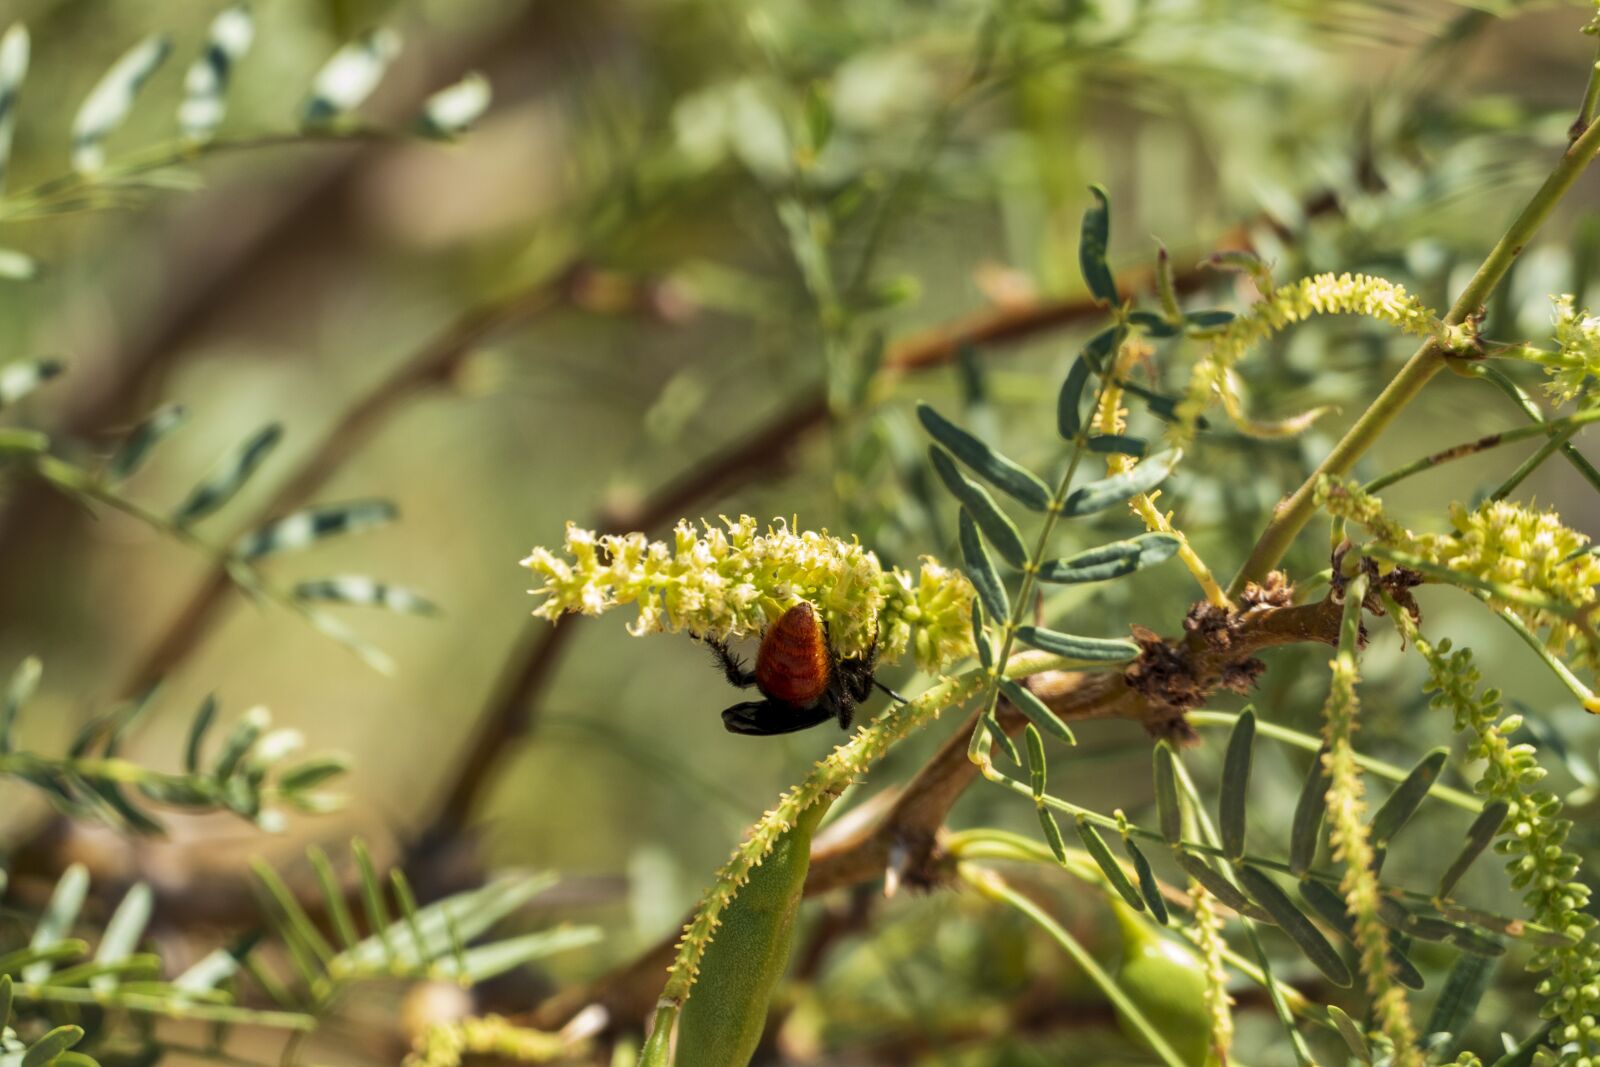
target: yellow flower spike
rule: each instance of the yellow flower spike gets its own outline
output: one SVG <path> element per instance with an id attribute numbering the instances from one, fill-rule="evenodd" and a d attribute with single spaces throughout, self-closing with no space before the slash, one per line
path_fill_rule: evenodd
<path id="1" fill-rule="evenodd" d="M 969 620 L 974 590 L 965 577 L 925 556 L 918 574 L 883 567 L 875 555 L 856 542 L 833 537 L 825 531 L 799 531 L 780 519 L 762 531 L 753 517 L 741 516 L 698 531 L 687 520 L 677 523 L 671 544 L 649 541 L 643 534 L 601 535 L 569 524 L 565 539 L 565 557 L 536 547 L 523 562 L 543 583 L 531 592 L 544 598 L 533 613 L 554 622 L 567 613 L 597 614 L 628 603 L 638 607 L 629 633 L 686 632 L 696 636 L 724 638 L 758 634 L 788 607 L 803 599 L 813 604 L 825 619 L 834 648 L 844 657 L 863 655 L 876 638 L 881 661 L 891 662 L 913 648 L 919 667 L 934 671 L 973 654 Z"/>

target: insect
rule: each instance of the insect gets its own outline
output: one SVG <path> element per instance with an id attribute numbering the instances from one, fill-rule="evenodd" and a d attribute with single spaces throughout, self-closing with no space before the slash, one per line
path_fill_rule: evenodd
<path id="1" fill-rule="evenodd" d="M 729 682 L 739 688 L 756 687 L 765 699 L 738 703 L 722 712 L 723 723 L 730 732 L 759 736 L 783 734 L 803 730 L 836 718 L 841 728 L 849 730 L 856 706 L 866 700 L 875 685 L 899 701 L 905 700 L 875 680 L 876 639 L 863 657 L 844 659 L 835 654 L 824 622 L 810 603 L 803 601 L 786 610 L 763 634 L 756 658 L 755 670 L 751 670 L 719 640 L 706 639 Z"/>

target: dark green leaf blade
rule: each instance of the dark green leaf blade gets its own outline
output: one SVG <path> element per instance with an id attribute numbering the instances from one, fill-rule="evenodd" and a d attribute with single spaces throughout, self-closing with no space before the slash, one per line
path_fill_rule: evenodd
<path id="1" fill-rule="evenodd" d="M 1062 511 L 1063 517 L 1075 517 L 1097 512 L 1127 501 L 1156 487 L 1170 475 L 1181 457 L 1181 449 L 1172 449 L 1145 460 L 1129 470 L 1082 486 L 1070 493 L 1064 502 Z"/>
<path id="2" fill-rule="evenodd" d="M 1183 816 L 1175 768 L 1175 757 L 1170 747 L 1161 741 L 1155 746 L 1153 754 L 1154 782 L 1154 791 L 1161 833 L 1164 839 L 1171 845 L 1179 845 L 1183 837 Z"/>
<path id="3" fill-rule="evenodd" d="M 967 574 L 990 616 L 999 619 L 1008 619 L 1010 615 L 1010 604 L 1005 588 L 983 544 L 977 525 L 966 509 L 962 508 L 959 515 L 959 542 Z"/>
<path id="4" fill-rule="evenodd" d="M 1146 908 L 1145 899 L 1138 889 L 1127 876 L 1120 863 L 1116 860 L 1098 831 L 1084 815 L 1078 815 L 1075 820 L 1078 834 L 1085 848 L 1102 872 L 1108 884 L 1132 908 L 1143 912 Z"/>
<path id="5" fill-rule="evenodd" d="M 1052 495 L 1048 486 L 1035 474 L 1001 454 L 964 429 L 946 419 L 924 401 L 917 404 L 917 416 L 926 430 L 960 460 L 991 484 L 1033 510 L 1044 511 L 1050 506 Z"/>
<path id="6" fill-rule="evenodd" d="M 1218 820 L 1223 850 L 1228 859 L 1237 860 L 1244 855 L 1245 846 L 1247 797 L 1252 765 L 1255 733 L 1255 715 L 1253 709 L 1246 709 L 1239 717 L 1230 735 L 1223 766 L 1218 803 Z"/>
<path id="7" fill-rule="evenodd" d="M 1028 553 L 1017 528 L 985 489 L 962 473 L 949 453 L 938 445 L 929 445 L 929 457 L 935 471 L 947 489 L 978 524 L 984 535 L 1007 563 L 1016 568 L 1025 566 Z"/>
<path id="8" fill-rule="evenodd" d="M 1070 728 L 1036 694 L 1015 680 L 1004 678 L 999 680 L 999 688 L 1012 704 L 1035 724 L 1068 745 L 1076 745 L 1076 739 Z"/>
<path id="9" fill-rule="evenodd" d="M 245 441 L 218 463 L 211 474 L 194 489 L 186 500 L 174 513 L 173 521 L 180 525 L 190 523 L 212 513 L 228 502 L 244 485 L 282 438 L 282 424 L 274 423 L 267 426 Z"/>
<path id="10" fill-rule="evenodd" d="M 1121 305 L 1115 281 L 1106 259 L 1109 240 L 1109 201 L 1103 186 L 1096 184 L 1088 187 L 1093 200 L 1083 215 L 1079 249 L 1080 266 L 1087 286 L 1096 299 L 1113 307 Z"/>
<path id="11" fill-rule="evenodd" d="M 1242 865 L 1236 869 L 1240 883 L 1253 900 L 1269 913 L 1284 932 L 1331 983 L 1340 988 L 1349 988 L 1354 980 L 1343 958 L 1321 932 L 1299 909 L 1282 889 L 1266 874 L 1248 865 Z"/>
<path id="12" fill-rule="evenodd" d="M 385 500 L 361 500 L 305 508 L 268 524 L 246 535 L 240 541 L 235 551 L 240 558 L 252 560 L 287 551 L 303 549 L 323 539 L 362 531 L 386 524 L 397 518 L 398 510 L 392 502 Z"/>
<path id="13" fill-rule="evenodd" d="M 1289 852 L 1289 867 L 1296 876 L 1303 876 L 1313 863 L 1319 844 L 1329 782 L 1325 761 L 1328 749 L 1325 744 L 1315 755 L 1304 782 L 1293 814 Z"/>
<path id="14" fill-rule="evenodd" d="M 1145 533 L 1122 541 L 1111 542 L 1064 558 L 1042 562 L 1036 576 L 1042 581 L 1060 584 L 1074 584 L 1114 579 L 1169 559 L 1176 554 L 1182 544 L 1181 539 L 1171 533 Z"/>
<path id="15" fill-rule="evenodd" d="M 1169 915 L 1159 882 L 1155 876 L 1151 864 L 1132 838 L 1125 836 L 1123 840 L 1124 849 L 1134 865 L 1141 894 L 1149 911 L 1159 924 L 1165 926 L 1169 924 Z"/>
<path id="16" fill-rule="evenodd" d="M 1059 435 L 1065 440 L 1072 441 L 1078 437 L 1083 425 L 1080 409 L 1083 394 L 1091 372 L 1089 360 L 1081 354 L 1074 362 L 1067 375 L 1058 396 L 1057 423 Z"/>
<path id="17" fill-rule="evenodd" d="M 1130 640 L 1081 637 L 1031 625 L 1024 625 L 1017 628 L 1016 637 L 1033 648 L 1087 663 L 1111 663 L 1127 661 L 1138 656 L 1140 647 Z"/>
<path id="18" fill-rule="evenodd" d="M 1446 899 L 1480 854 L 1492 843 L 1507 815 L 1510 806 L 1504 801 L 1494 801 L 1486 805 L 1467 831 L 1465 844 L 1442 877 L 1436 896 Z"/>

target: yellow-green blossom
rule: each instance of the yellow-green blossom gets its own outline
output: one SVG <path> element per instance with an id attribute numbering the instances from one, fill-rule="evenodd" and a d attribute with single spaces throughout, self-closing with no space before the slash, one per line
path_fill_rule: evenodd
<path id="1" fill-rule="evenodd" d="M 1551 378 L 1545 388 L 1559 403 L 1571 400 L 1579 394 L 1585 380 L 1591 375 L 1600 374 L 1600 318 L 1575 309 L 1573 295 L 1565 294 L 1553 297 L 1555 336 L 1560 351 L 1556 353 L 1539 353 L 1528 357 L 1542 364 Z"/>
<path id="2" fill-rule="evenodd" d="M 1215 398 L 1222 401 L 1231 418 L 1266 436 L 1298 429 L 1309 423 L 1305 415 L 1289 421 L 1282 427 L 1264 426 L 1245 420 L 1233 370 L 1250 348 L 1289 326 L 1317 315 L 1345 314 L 1362 316 L 1392 325 L 1408 334 L 1433 337 L 1451 351 L 1467 345 L 1472 337 L 1464 328 L 1448 326 L 1402 286 L 1367 274 L 1327 273 L 1303 278 L 1277 288 L 1225 326 L 1212 341 L 1208 352 L 1194 367 L 1185 396 L 1177 410 L 1181 426 L 1190 427 Z"/>
<path id="3" fill-rule="evenodd" d="M 405 1060 L 405 1067 L 457 1067 L 470 1057 L 486 1057 L 521 1063 L 548 1063 L 567 1059 L 574 1051 L 572 1044 L 556 1034 L 520 1027 L 503 1017 L 493 1014 L 434 1024 L 418 1037 L 411 1053 Z"/>
<path id="4" fill-rule="evenodd" d="M 1600 657 L 1586 630 L 1573 617 L 1596 601 L 1595 585 L 1600 583 L 1600 557 L 1583 551 L 1590 539 L 1564 525 L 1555 511 L 1538 511 L 1505 501 L 1485 501 L 1473 510 L 1457 502 L 1449 509 L 1453 532 L 1416 534 L 1385 516 L 1379 499 L 1353 486 L 1324 480 L 1318 496 L 1331 513 L 1366 525 L 1379 542 L 1420 560 L 1471 579 L 1474 586 L 1488 593 L 1491 604 L 1516 615 L 1532 629 L 1547 628 L 1549 647 L 1559 653 L 1577 641 L 1580 658 L 1594 666 Z"/>
<path id="5" fill-rule="evenodd" d="M 523 561 L 544 583 L 531 591 L 544 599 L 533 614 L 555 621 L 565 613 L 599 614 L 616 606 L 636 603 L 639 614 L 629 628 L 631 633 L 680 632 L 719 639 L 759 634 L 789 606 L 807 600 L 822 614 L 837 652 L 848 657 L 863 654 L 876 638 L 879 655 L 890 662 L 912 648 L 919 666 L 932 671 L 972 654 L 970 615 L 974 589 L 964 576 L 924 557 L 919 574 L 884 568 L 875 555 L 856 542 L 829 536 L 826 531 L 795 531 L 781 521 L 761 532 L 755 519 L 745 516 L 697 531 L 687 520 L 677 524 L 672 544 L 647 539 L 644 534 L 602 535 L 568 524 L 563 555 L 538 547 Z"/>

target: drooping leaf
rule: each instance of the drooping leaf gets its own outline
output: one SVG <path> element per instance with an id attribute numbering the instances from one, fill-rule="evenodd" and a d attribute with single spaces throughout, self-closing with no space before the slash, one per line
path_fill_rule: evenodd
<path id="1" fill-rule="evenodd" d="M 1492 843 L 1505 819 L 1509 810 L 1508 804 L 1502 800 L 1488 803 L 1469 827 L 1463 847 L 1442 877 L 1436 896 L 1446 899 L 1477 858 Z"/>
<path id="2" fill-rule="evenodd" d="M 1082 637 L 1031 625 L 1024 625 L 1017 628 L 1016 637 L 1032 647 L 1070 659 L 1094 664 L 1126 661 L 1139 656 L 1138 645 L 1129 640 Z"/>
<path id="3" fill-rule="evenodd" d="M 1025 745 L 1032 795 L 1036 805 L 1040 805 L 1046 793 L 1047 779 L 1047 762 L 1040 733 L 1036 726 L 1030 723 L 1025 726 Z"/>
<path id="4" fill-rule="evenodd" d="M 172 40 L 167 34 L 154 34 L 143 39 L 122 55 L 106 72 L 84 100 L 75 117 L 72 130 L 72 167 L 81 174 L 92 174 L 101 170 L 105 162 L 105 141 L 126 119 L 139 92 L 171 52 Z"/>
<path id="5" fill-rule="evenodd" d="M 195 521 L 214 512 L 232 499 L 264 461 L 282 438 L 282 424 L 274 423 L 265 427 L 220 460 L 211 473 L 193 490 L 188 498 L 174 513 L 173 521 L 181 525 Z"/>
<path id="6" fill-rule="evenodd" d="M 1145 533 L 1126 540 L 1108 543 L 1065 558 L 1041 563 L 1037 576 L 1041 581 L 1065 584 L 1092 582 L 1117 578 L 1171 558 L 1181 546 L 1182 540 L 1171 533 Z"/>
<path id="7" fill-rule="evenodd" d="M 1083 215 L 1079 248 L 1080 267 L 1089 290 L 1098 300 L 1114 307 L 1121 304 L 1115 281 L 1106 260 L 1109 238 L 1109 201 L 1104 188 L 1097 184 L 1088 187 L 1093 200 Z"/>
<path id="8" fill-rule="evenodd" d="M 185 138 L 193 143 L 204 143 L 211 139 L 226 114 L 226 96 L 234 67 L 248 52 L 254 36 L 255 25 L 253 16 L 247 4 L 240 3 L 222 10 L 211 22 L 203 49 L 187 70 L 184 81 L 184 95 L 178 111 L 179 128 Z"/>
<path id="9" fill-rule="evenodd" d="M 556 879 L 551 875 L 520 873 L 499 877 L 482 887 L 456 894 L 415 910 L 415 924 L 425 955 L 418 957 L 416 936 L 405 917 L 389 924 L 382 903 L 382 891 L 364 848 L 355 854 L 369 911 L 368 918 L 376 932 L 336 957 L 335 968 L 375 969 L 392 962 L 409 968 L 442 956 L 451 949 L 449 928 L 454 925 L 458 937 L 469 942 L 552 886 Z"/>
<path id="10" fill-rule="evenodd" d="M 1308 770 L 1293 814 L 1289 848 L 1289 868 L 1297 876 L 1302 876 L 1310 869 L 1319 846 L 1329 780 L 1325 760 L 1328 749 L 1325 744 L 1315 755 Z"/>
<path id="11" fill-rule="evenodd" d="M 21 86 L 26 76 L 29 62 L 30 40 L 26 26 L 15 22 L 0 38 L 0 192 L 4 189 L 15 126 L 16 112 Z"/>
<path id="12" fill-rule="evenodd" d="M 1052 811 L 1047 807 L 1041 805 L 1036 807 L 1037 816 L 1048 845 L 1058 864 L 1066 865 L 1068 861 L 1068 856 L 1062 834 Z"/>
<path id="13" fill-rule="evenodd" d="M 30 939 L 29 949 L 36 952 L 45 952 L 66 941 L 78 917 L 86 898 L 89 886 L 89 871 L 82 863 L 73 863 L 61 874 Z M 53 960 L 42 958 L 22 968 L 22 975 L 25 981 L 32 983 L 44 982 L 53 968 Z"/>
<path id="14" fill-rule="evenodd" d="M 42 672 L 42 664 L 38 658 L 30 656 L 24 659 L 13 672 L 4 694 L 0 699 L 0 754 L 12 751 L 11 735 L 15 720 L 21 708 L 36 692 Z"/>
<path id="15" fill-rule="evenodd" d="M 1218 825 L 1224 853 L 1230 860 L 1238 860 L 1245 852 L 1246 814 L 1255 735 L 1255 715 L 1253 709 L 1246 709 L 1238 718 L 1230 735 L 1223 765 L 1218 804 Z"/>
<path id="16" fill-rule="evenodd" d="M 173 404 L 160 407 L 135 427 L 106 466 L 106 479 L 113 483 L 125 480 L 140 468 L 160 441 L 180 426 L 187 419 L 187 411 L 180 405 Z"/>
<path id="17" fill-rule="evenodd" d="M 1369 825 L 1372 843 L 1380 858 L 1390 841 L 1413 816 L 1435 782 L 1448 754 L 1448 749 L 1436 748 L 1424 756 L 1397 786 L 1372 817 Z"/>
<path id="18" fill-rule="evenodd" d="M 22 360 L 0 365 L 0 409 L 10 406 L 36 390 L 40 386 L 59 375 L 64 370 L 65 364 L 59 360 L 46 358 Z"/>
<path id="19" fill-rule="evenodd" d="M 464 132 L 487 110 L 492 98 L 490 83 L 482 74 L 475 71 L 469 73 L 456 83 L 431 95 L 424 104 L 419 126 L 425 135 L 446 139 L 454 138 Z"/>
<path id="20" fill-rule="evenodd" d="M 959 542 L 968 578 L 972 582 L 988 613 L 998 619 L 1008 619 L 1010 615 L 1010 603 L 1003 584 L 983 544 L 978 527 L 968 511 L 963 506 L 959 515 Z"/>
<path id="21" fill-rule="evenodd" d="M 1120 346 L 1125 336 L 1126 328 L 1121 323 L 1105 328 L 1092 336 L 1085 344 L 1080 355 L 1096 373 L 1102 374 L 1106 373 L 1108 359 Z"/>
<path id="22" fill-rule="evenodd" d="M 257 706 L 246 712 L 225 739 L 212 772 L 213 777 L 219 782 L 232 777 L 249 751 L 271 724 L 271 715 L 265 707 Z"/>
<path id="23" fill-rule="evenodd" d="M 1241 914 L 1270 923 L 1275 921 L 1271 915 L 1252 901 L 1224 875 L 1201 857 L 1180 848 L 1173 848 L 1172 856 L 1177 865 L 1221 903 Z"/>
<path id="24" fill-rule="evenodd" d="M 394 504 L 386 500 L 364 500 L 305 508 L 268 524 L 248 534 L 240 540 L 235 552 L 241 558 L 251 560 L 282 552 L 302 549 L 326 538 L 370 529 L 391 522 L 399 514 Z"/>
<path id="25" fill-rule="evenodd" d="M 976 649 L 980 665 L 986 669 L 991 669 L 994 665 L 995 651 L 991 642 L 985 625 L 982 604 L 979 599 L 974 598 L 971 605 L 971 624 L 973 641 Z"/>
<path id="26" fill-rule="evenodd" d="M 1100 868 L 1109 886 L 1131 907 L 1139 911 L 1146 910 L 1145 899 L 1139 890 L 1127 876 L 1121 865 L 1115 858 L 1096 828 L 1082 814 L 1075 819 L 1078 834 L 1086 850 Z"/>
<path id="27" fill-rule="evenodd" d="M 998 687 L 1012 704 L 1035 724 L 1068 745 L 1076 745 L 1076 739 L 1070 728 L 1035 694 L 1024 685 L 1012 679 L 1001 678 Z"/>
<path id="28" fill-rule="evenodd" d="M 929 458 L 936 473 L 947 489 L 974 519 L 988 541 L 1011 566 L 1021 569 L 1027 561 L 1027 550 L 1015 525 L 983 487 L 966 476 L 957 466 L 954 460 L 946 450 L 935 444 L 929 446 Z"/>
<path id="29" fill-rule="evenodd" d="M 1169 924 L 1169 914 L 1159 883 L 1148 860 L 1131 837 L 1125 836 L 1123 840 L 1124 849 L 1135 868 L 1141 895 L 1150 913 L 1160 925 L 1165 926 Z"/>
<path id="30" fill-rule="evenodd" d="M 1236 870 L 1242 886 L 1254 901 L 1269 913 L 1280 928 L 1331 983 L 1340 988 L 1348 988 L 1352 983 L 1352 975 L 1343 958 L 1321 932 L 1299 909 L 1282 889 L 1266 874 L 1248 865 L 1240 865 Z"/>
<path id="31" fill-rule="evenodd" d="M 1182 843 L 1184 822 L 1175 767 L 1175 757 L 1170 747 L 1161 741 L 1153 749 L 1154 791 L 1161 833 L 1170 846 Z"/>
<path id="32" fill-rule="evenodd" d="M 1065 500 L 1062 512 L 1063 517 L 1074 517 L 1094 513 L 1127 501 L 1136 495 L 1149 492 L 1168 477 L 1181 457 L 1181 450 L 1173 449 L 1149 458 L 1127 471 L 1082 486 L 1072 491 Z"/>
<path id="33" fill-rule="evenodd" d="M 311 93 L 302 109 L 303 121 L 309 125 L 326 123 L 359 107 L 376 88 L 400 48 L 400 37 L 392 29 L 380 28 L 371 31 L 337 51 L 315 76 Z"/>
<path id="34" fill-rule="evenodd" d="M 946 419 L 925 402 L 919 402 L 917 408 L 918 417 L 925 429 L 961 461 L 990 483 L 1031 509 L 1041 512 L 1049 507 L 1052 497 L 1050 489 L 1038 476 L 992 448 L 964 429 Z"/>
<path id="35" fill-rule="evenodd" d="M 1057 422 L 1059 435 L 1065 440 L 1072 441 L 1078 437 L 1083 425 L 1080 410 L 1083 394 L 1091 372 L 1090 361 L 1081 354 L 1074 362 L 1067 375 L 1058 396 Z"/>
<path id="36" fill-rule="evenodd" d="M 1302 899 L 1346 940 L 1352 944 L 1356 943 L 1354 924 L 1342 897 L 1328 886 L 1309 878 L 1302 878 L 1298 885 Z M 1417 990 L 1424 988 L 1424 977 L 1394 941 L 1390 939 L 1388 957 L 1395 970 L 1397 980 L 1410 989 Z"/>

